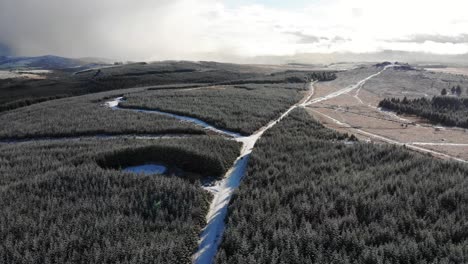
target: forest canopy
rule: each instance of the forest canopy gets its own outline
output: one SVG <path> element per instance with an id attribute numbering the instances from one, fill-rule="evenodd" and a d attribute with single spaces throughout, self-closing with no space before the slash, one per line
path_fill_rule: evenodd
<path id="1" fill-rule="evenodd" d="M 397 98 L 386 98 L 379 103 L 379 106 L 387 109 L 395 111 L 399 114 L 405 114 L 416 115 L 425 118 L 434 123 L 442 124 L 448 126 L 456 126 L 466 128 L 468 128 L 468 98 L 462 98 L 447 96 L 437 96 L 430 99 L 425 98 L 409 99 L 405 98 L 401 99 Z"/>
<path id="2" fill-rule="evenodd" d="M 205 218 L 212 195 L 202 189 L 200 183 L 192 183 L 184 178 L 159 175 L 146 175 L 101 168 L 96 161 L 111 153 L 125 153 L 132 149 L 172 149 L 171 156 L 180 158 L 178 164 L 201 164 L 209 171 L 216 172 L 233 163 L 239 152 L 239 143 L 216 137 L 202 137 L 157 140 L 131 139 L 85 139 L 73 141 L 51 141 L 11 144 L 0 143 L 0 231 L 0 263 L 97 263 L 191 263 L 191 256 L 198 245 L 198 235 L 206 222 Z M 212 163 L 203 163 L 205 158 Z"/>
<path id="3" fill-rule="evenodd" d="M 468 263 L 468 226 L 465 218 L 468 213 L 468 196 L 467 187 L 468 167 L 462 164 L 438 160 L 418 153 L 411 152 L 401 147 L 349 142 L 346 137 L 323 127 L 302 110 L 295 110 L 291 115 L 270 130 L 259 140 L 250 160 L 245 178 L 230 204 L 226 230 L 217 258 L 218 264 L 265 263 L 341 263 L 388 263 L 403 264 L 426 263 Z"/>

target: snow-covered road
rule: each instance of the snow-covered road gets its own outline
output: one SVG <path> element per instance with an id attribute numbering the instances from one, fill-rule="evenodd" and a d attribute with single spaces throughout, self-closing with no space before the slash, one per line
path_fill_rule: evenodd
<path id="1" fill-rule="evenodd" d="M 198 119 L 174 114 L 155 110 L 148 110 L 124 108 L 120 107 L 119 103 L 123 101 L 124 97 L 119 97 L 105 103 L 106 106 L 116 110 L 122 110 L 158 114 L 173 117 L 182 121 L 191 123 L 235 140 L 242 143 L 241 153 L 233 165 L 222 179 L 212 186 L 203 187 L 214 195 L 206 218 L 207 224 L 200 235 L 199 246 L 192 258 L 192 262 L 196 264 L 211 264 L 215 257 L 219 246 L 221 242 L 225 227 L 225 219 L 227 215 L 227 208 L 234 192 L 238 188 L 245 173 L 250 155 L 256 143 L 266 131 L 273 127 L 296 108 L 306 106 L 314 94 L 314 83 L 310 83 L 308 91 L 302 100 L 292 106 L 277 118 L 273 120 L 250 136 L 243 136 L 237 133 L 218 128 Z"/>
<path id="2" fill-rule="evenodd" d="M 367 81 L 381 74 L 387 69 L 396 66 L 392 64 L 392 65 L 385 66 L 382 70 L 358 82 L 357 84 L 351 85 L 347 87 L 337 91 L 324 96 L 313 99 L 304 104 L 304 106 L 307 106 L 331 99 L 350 92 L 356 89 L 358 89 L 362 87 Z"/>
<path id="3" fill-rule="evenodd" d="M 205 188 L 212 193 L 214 197 L 207 215 L 207 226 L 204 228 L 200 238 L 199 248 L 193 256 L 193 263 L 198 264 L 211 264 L 215 257 L 222 239 L 225 227 L 225 219 L 227 215 L 227 208 L 234 192 L 238 188 L 245 173 L 250 155 L 256 143 L 266 131 L 273 127 L 295 109 L 302 106 L 312 97 L 314 89 L 313 83 L 310 83 L 308 92 L 300 102 L 292 106 L 279 117 L 273 120 L 250 136 L 246 137 L 238 137 L 234 139 L 243 144 L 241 154 L 236 161 L 233 167 L 229 170 L 224 178 L 212 187 Z"/>
<path id="4" fill-rule="evenodd" d="M 243 136 L 239 133 L 233 132 L 215 127 L 199 119 L 170 113 L 156 110 L 148 110 L 142 109 L 124 108 L 119 106 L 119 103 L 125 99 L 123 97 L 119 97 L 105 103 L 106 106 L 116 110 L 122 110 L 138 112 L 144 113 L 157 114 L 172 117 L 182 121 L 191 123 L 202 127 L 206 129 L 225 136 L 237 138 Z"/>

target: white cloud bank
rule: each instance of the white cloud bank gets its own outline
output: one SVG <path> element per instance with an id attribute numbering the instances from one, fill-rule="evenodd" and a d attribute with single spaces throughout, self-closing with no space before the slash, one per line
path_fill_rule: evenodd
<path id="1" fill-rule="evenodd" d="M 299 53 L 370 52 L 392 49 L 396 50 L 428 52 L 442 54 L 455 54 L 468 53 L 468 20 L 466 14 L 468 3 L 464 0 L 427 1 L 417 0 L 394 0 L 390 1 L 372 0 L 317 0 L 301 8 L 278 8 L 263 1 L 255 3 L 229 4 L 221 0 L 86 0 L 76 1 L 54 0 L 0 0 L 0 43 L 6 44 L 18 55 L 30 55 L 53 54 L 72 57 L 88 57 L 93 56 L 137 60 L 188 59 L 197 60 L 206 58 L 224 60 L 240 57 L 293 55 Z"/>

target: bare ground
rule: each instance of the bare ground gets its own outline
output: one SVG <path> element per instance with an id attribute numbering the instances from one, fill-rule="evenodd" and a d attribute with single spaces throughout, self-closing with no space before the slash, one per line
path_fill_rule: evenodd
<path id="1" fill-rule="evenodd" d="M 463 75 L 468 76 L 468 68 L 459 68 L 449 67 L 447 68 L 428 68 L 426 69 L 427 71 L 436 72 L 453 74 L 458 75 Z"/>
<path id="2" fill-rule="evenodd" d="M 361 87 L 336 97 L 307 106 L 308 112 L 328 127 L 345 133 L 352 134 L 362 140 L 373 142 L 381 142 L 404 145 L 423 152 L 434 152 L 433 155 L 444 158 L 451 158 L 468 160 L 468 133 L 465 129 L 434 126 L 418 118 L 410 116 L 398 116 L 391 112 L 386 112 L 377 108 L 377 104 L 388 92 L 388 87 L 395 87 L 390 91 L 394 95 L 404 95 L 403 91 L 408 91 L 408 86 L 402 84 L 409 83 L 420 73 L 411 72 L 405 77 L 405 71 L 396 71 L 388 69 L 380 75 L 370 80 Z M 320 84 L 315 86 L 315 93 L 314 98 L 318 98 L 339 90 L 339 86 L 325 85 Z M 422 90 L 426 81 L 412 83 L 411 89 L 416 93 L 431 92 Z M 346 84 L 349 79 L 335 83 Z M 397 78 L 394 85 L 391 76 Z M 341 89 L 346 88 L 342 85 Z"/>

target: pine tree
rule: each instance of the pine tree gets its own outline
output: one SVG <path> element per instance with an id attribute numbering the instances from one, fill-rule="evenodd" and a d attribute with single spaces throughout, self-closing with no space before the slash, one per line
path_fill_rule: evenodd
<path id="1" fill-rule="evenodd" d="M 462 92 L 462 89 L 460 85 L 457 85 L 456 90 L 456 94 L 457 96 L 461 96 Z"/>

